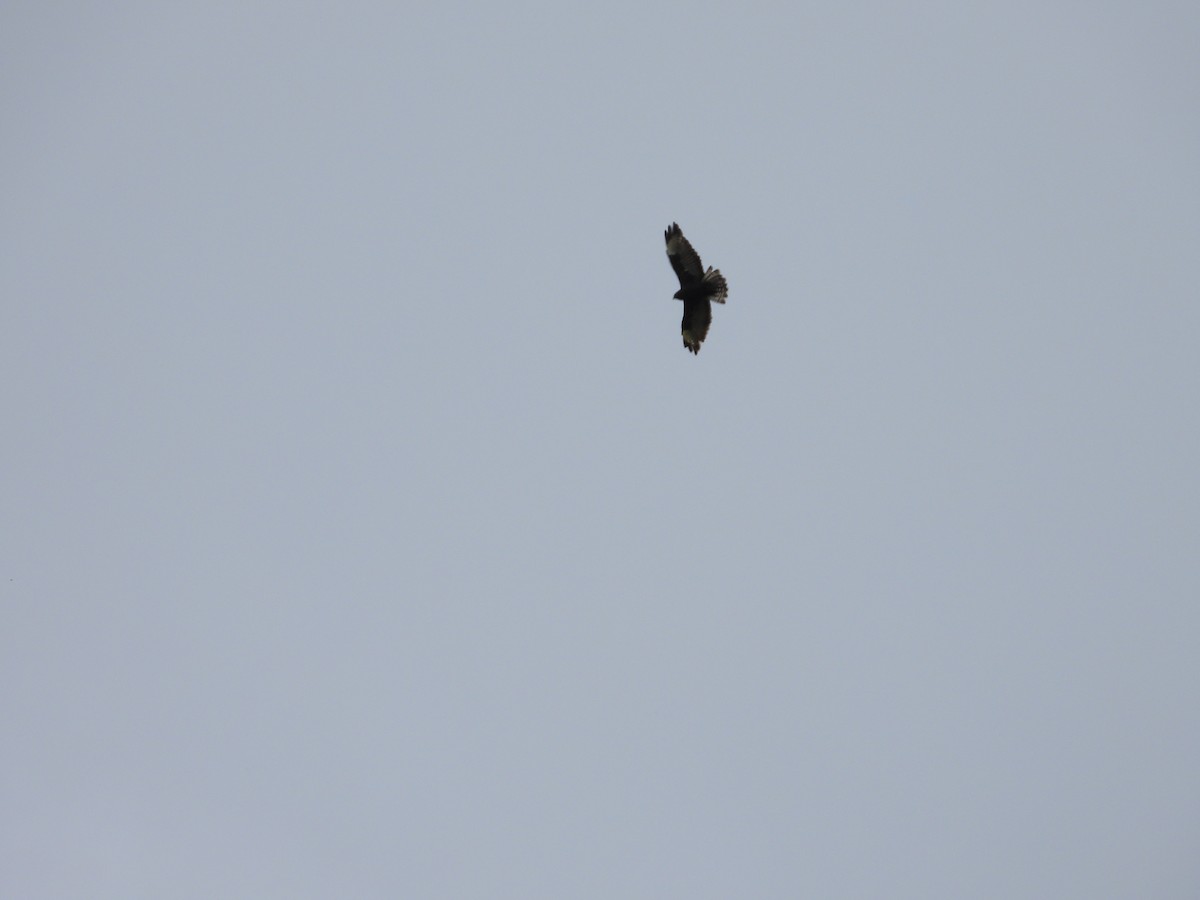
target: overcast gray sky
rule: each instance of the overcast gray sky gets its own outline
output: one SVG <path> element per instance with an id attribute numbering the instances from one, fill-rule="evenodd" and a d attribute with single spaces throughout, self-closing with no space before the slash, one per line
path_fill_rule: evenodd
<path id="1" fill-rule="evenodd" d="M 8 3 L 0 15 L 0 400 L 0 895 L 13 898 L 980 898 L 1193 898 L 1200 895 L 1200 377 L 1200 8 L 1193 3 L 597 4 Z M 684 351 L 662 230 L 674 220 L 731 287 L 698 358 Z"/>

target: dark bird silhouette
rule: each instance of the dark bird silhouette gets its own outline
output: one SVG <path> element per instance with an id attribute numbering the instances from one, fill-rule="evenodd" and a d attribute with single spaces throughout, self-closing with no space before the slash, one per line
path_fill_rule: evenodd
<path id="1" fill-rule="evenodd" d="M 683 301 L 684 307 L 681 329 L 684 346 L 694 354 L 698 354 L 700 347 L 708 332 L 712 318 L 712 302 L 725 303 L 728 291 L 726 280 L 719 270 L 710 267 L 705 271 L 699 256 L 685 237 L 677 224 L 673 223 L 665 232 L 666 250 L 670 262 L 680 282 L 680 289 L 674 294 L 674 298 Z"/>

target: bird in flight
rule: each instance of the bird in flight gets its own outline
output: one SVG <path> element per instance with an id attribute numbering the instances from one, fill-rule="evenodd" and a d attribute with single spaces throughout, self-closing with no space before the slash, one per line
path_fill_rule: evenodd
<path id="1" fill-rule="evenodd" d="M 673 223 L 665 232 L 666 250 L 670 262 L 680 282 L 680 288 L 674 295 L 674 299 L 682 300 L 684 307 L 681 329 L 684 346 L 694 354 L 698 354 L 701 344 L 705 339 L 712 320 L 711 302 L 725 303 L 728 291 L 726 280 L 719 270 L 710 267 L 705 271 L 699 256 L 685 237 L 677 224 Z"/>

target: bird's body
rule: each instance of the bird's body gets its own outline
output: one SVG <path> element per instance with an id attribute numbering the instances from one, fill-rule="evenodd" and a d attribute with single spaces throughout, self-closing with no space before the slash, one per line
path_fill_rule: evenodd
<path id="1" fill-rule="evenodd" d="M 705 270 L 698 255 L 686 238 L 677 224 L 673 223 L 665 232 L 666 249 L 669 260 L 680 282 L 680 288 L 673 296 L 683 302 L 684 310 L 681 328 L 684 346 L 694 354 L 698 354 L 700 347 L 706 336 L 712 320 L 711 302 L 725 303 L 728 291 L 727 284 L 720 271 L 710 267 Z"/>

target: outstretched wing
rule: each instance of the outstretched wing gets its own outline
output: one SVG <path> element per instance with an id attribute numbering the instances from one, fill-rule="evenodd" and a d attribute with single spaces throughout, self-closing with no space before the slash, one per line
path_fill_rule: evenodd
<path id="1" fill-rule="evenodd" d="M 702 298 L 685 300 L 681 329 L 684 346 L 694 354 L 698 354 L 700 347 L 706 336 L 712 320 L 712 313 L 711 304 L 708 298 Z"/>
<path id="2" fill-rule="evenodd" d="M 669 260 L 680 282 L 681 288 L 685 288 L 702 280 L 705 272 L 699 256 L 685 237 L 677 224 L 673 223 L 665 232 L 666 250 Z"/>

